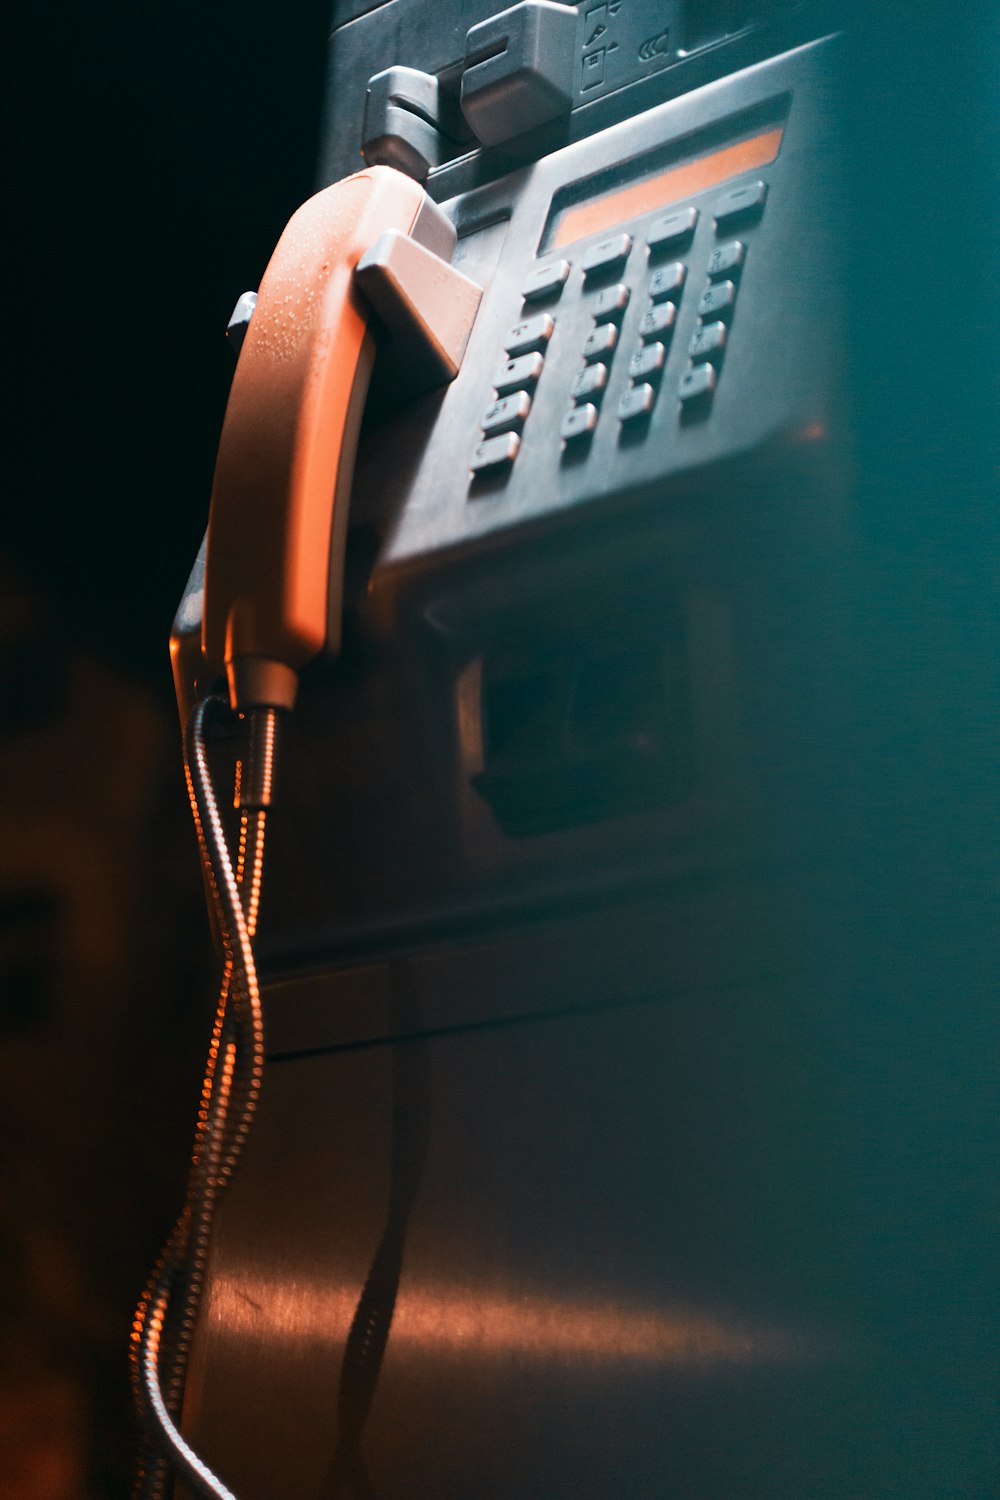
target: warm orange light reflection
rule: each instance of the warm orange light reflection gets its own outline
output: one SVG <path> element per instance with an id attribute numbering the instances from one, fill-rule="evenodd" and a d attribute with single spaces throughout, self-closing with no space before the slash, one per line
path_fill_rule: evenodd
<path id="1" fill-rule="evenodd" d="M 392 1325 L 391 1341 L 394 1345 L 432 1348 L 470 1357 L 512 1354 L 541 1359 L 631 1360 L 673 1365 L 795 1362 L 807 1357 L 806 1341 L 780 1329 L 747 1326 L 680 1307 L 672 1310 L 622 1308 L 610 1302 L 570 1303 L 535 1295 L 475 1295 L 425 1286 L 402 1290 Z M 355 1295 L 342 1288 L 301 1284 L 276 1284 L 246 1280 L 217 1280 L 212 1295 L 212 1321 L 230 1336 L 343 1342 L 355 1311 Z"/>
<path id="2" fill-rule="evenodd" d="M 777 127 L 642 180 L 566 209 L 558 219 L 551 247 L 557 248 L 695 194 L 744 172 L 769 164 L 778 156 L 784 128 Z"/>

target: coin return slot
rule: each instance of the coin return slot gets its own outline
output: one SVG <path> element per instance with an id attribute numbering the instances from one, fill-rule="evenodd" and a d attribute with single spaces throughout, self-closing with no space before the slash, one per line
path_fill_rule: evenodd
<path id="1" fill-rule="evenodd" d="M 689 791 L 692 736 L 680 625 L 673 624 L 622 649 L 608 650 L 590 639 L 539 669 L 513 660 L 486 660 L 483 665 L 481 696 L 483 767 L 471 780 L 507 835 L 526 836 L 624 814 L 680 799 Z"/>

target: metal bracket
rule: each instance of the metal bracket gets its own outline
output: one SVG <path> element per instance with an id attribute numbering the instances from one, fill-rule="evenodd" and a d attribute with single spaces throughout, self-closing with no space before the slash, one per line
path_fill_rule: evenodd
<path id="1" fill-rule="evenodd" d="M 360 259 L 355 270 L 355 281 L 384 324 L 392 340 L 393 373 L 407 394 L 415 395 L 450 382 L 458 372 L 482 296 L 482 288 L 408 235 L 394 230 L 385 232 Z"/>
<path id="2" fill-rule="evenodd" d="M 471 136 L 454 99 L 450 99 L 436 76 L 406 66 L 394 66 L 372 76 L 367 85 L 361 151 L 366 163 L 389 165 L 423 183 L 432 169 L 460 154 L 464 143 L 471 143 Z"/>

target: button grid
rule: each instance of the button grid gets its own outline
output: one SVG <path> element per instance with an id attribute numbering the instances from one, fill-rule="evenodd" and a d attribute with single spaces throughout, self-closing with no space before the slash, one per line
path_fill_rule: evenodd
<path id="1" fill-rule="evenodd" d="M 508 331 L 503 345 L 507 356 L 495 376 L 495 397 L 482 416 L 482 437 L 469 463 L 474 475 L 511 467 L 520 450 L 522 433 L 556 325 L 551 312 L 531 312 L 531 303 L 562 300 L 573 277 L 573 262 L 560 258 L 533 267 L 520 286 L 526 315 Z M 666 253 L 691 247 L 700 215 L 692 204 L 658 215 L 648 224 L 644 238 L 650 264 L 644 283 L 645 303 L 632 324 L 639 345 L 628 354 L 628 385 L 616 400 L 618 429 L 635 428 L 637 437 L 654 409 L 689 276 L 689 263 L 679 258 L 664 264 Z M 594 323 L 580 345 L 581 364 L 568 390 L 571 404 L 560 422 L 562 444 L 576 448 L 595 433 L 635 285 L 610 276 L 623 277 L 635 243 L 630 232 L 610 234 L 583 249 L 578 261 L 576 286 L 587 295 L 587 310 Z M 715 393 L 748 250 L 745 240 L 731 239 L 716 244 L 705 262 L 705 278 L 696 309 L 697 321 L 687 344 L 688 365 L 678 379 L 676 394 L 682 413 L 700 410 Z M 716 237 L 736 221 L 749 222 L 762 216 L 767 196 L 767 183 L 758 181 L 737 185 L 717 197 L 709 210 Z"/>

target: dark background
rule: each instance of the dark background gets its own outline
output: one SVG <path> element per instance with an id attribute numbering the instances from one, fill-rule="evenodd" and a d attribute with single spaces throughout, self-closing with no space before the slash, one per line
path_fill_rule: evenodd
<path id="1" fill-rule="evenodd" d="M 7 262 L 3 339 L 10 369 L 0 561 L 0 996 L 0 1151 L 5 1173 L 0 1224 L 0 1492 L 14 1500 L 127 1496 L 134 1455 L 125 1361 L 135 1300 L 179 1203 L 215 983 L 195 848 L 187 810 L 167 648 L 170 623 L 205 526 L 215 448 L 233 363 L 224 330 L 237 295 L 256 284 L 287 217 L 313 189 L 327 29 L 326 0 L 283 7 L 218 0 L 160 8 L 113 4 L 24 7 L 6 40 L 12 148 L 4 215 Z"/>
<path id="2" fill-rule="evenodd" d="M 6 215 L 16 264 L 5 300 L 9 347 L 14 323 L 16 478 L 5 513 L 6 546 L 29 580 L 45 589 L 59 611 L 60 627 L 150 683 L 162 683 L 164 637 L 204 526 L 214 453 L 232 366 L 223 331 L 238 293 L 256 284 L 285 220 L 313 187 L 329 7 L 319 0 L 286 8 L 223 2 L 156 9 L 124 5 L 44 7 L 11 57 L 16 215 Z"/>
<path id="3" fill-rule="evenodd" d="M 124 1357 L 131 1307 L 177 1203 L 211 998 L 211 957 L 183 789 L 166 645 L 171 618 L 204 528 L 214 452 L 232 365 L 223 330 L 238 293 L 255 285 L 289 213 L 312 190 L 327 28 L 325 3 L 284 7 L 218 1 L 155 10 L 128 5 L 24 8 L 8 47 L 12 166 L 4 221 L 12 265 L 5 284 L 3 330 L 11 367 L 0 567 L 0 713 L 4 841 L 0 859 L 0 1148 L 7 1176 L 1 1221 L 0 1465 L 10 1497 L 124 1496 L 131 1458 Z M 922 1284 L 942 1288 L 941 1317 L 968 1319 L 964 1388 L 985 1365 L 982 1337 L 996 1314 L 984 1165 L 992 1158 L 996 891 L 995 851 L 997 350 L 997 23 L 992 7 L 920 5 L 864 15 L 855 71 L 850 285 L 859 543 L 866 575 L 862 685 L 871 758 L 859 769 L 873 822 L 870 892 L 874 962 L 884 964 L 898 1036 L 912 1024 L 916 1057 L 933 1056 L 940 1071 L 931 1116 L 898 1115 L 900 1160 L 912 1174 Z M 925 1192 L 936 1217 L 929 1228 L 918 1212 Z"/>

